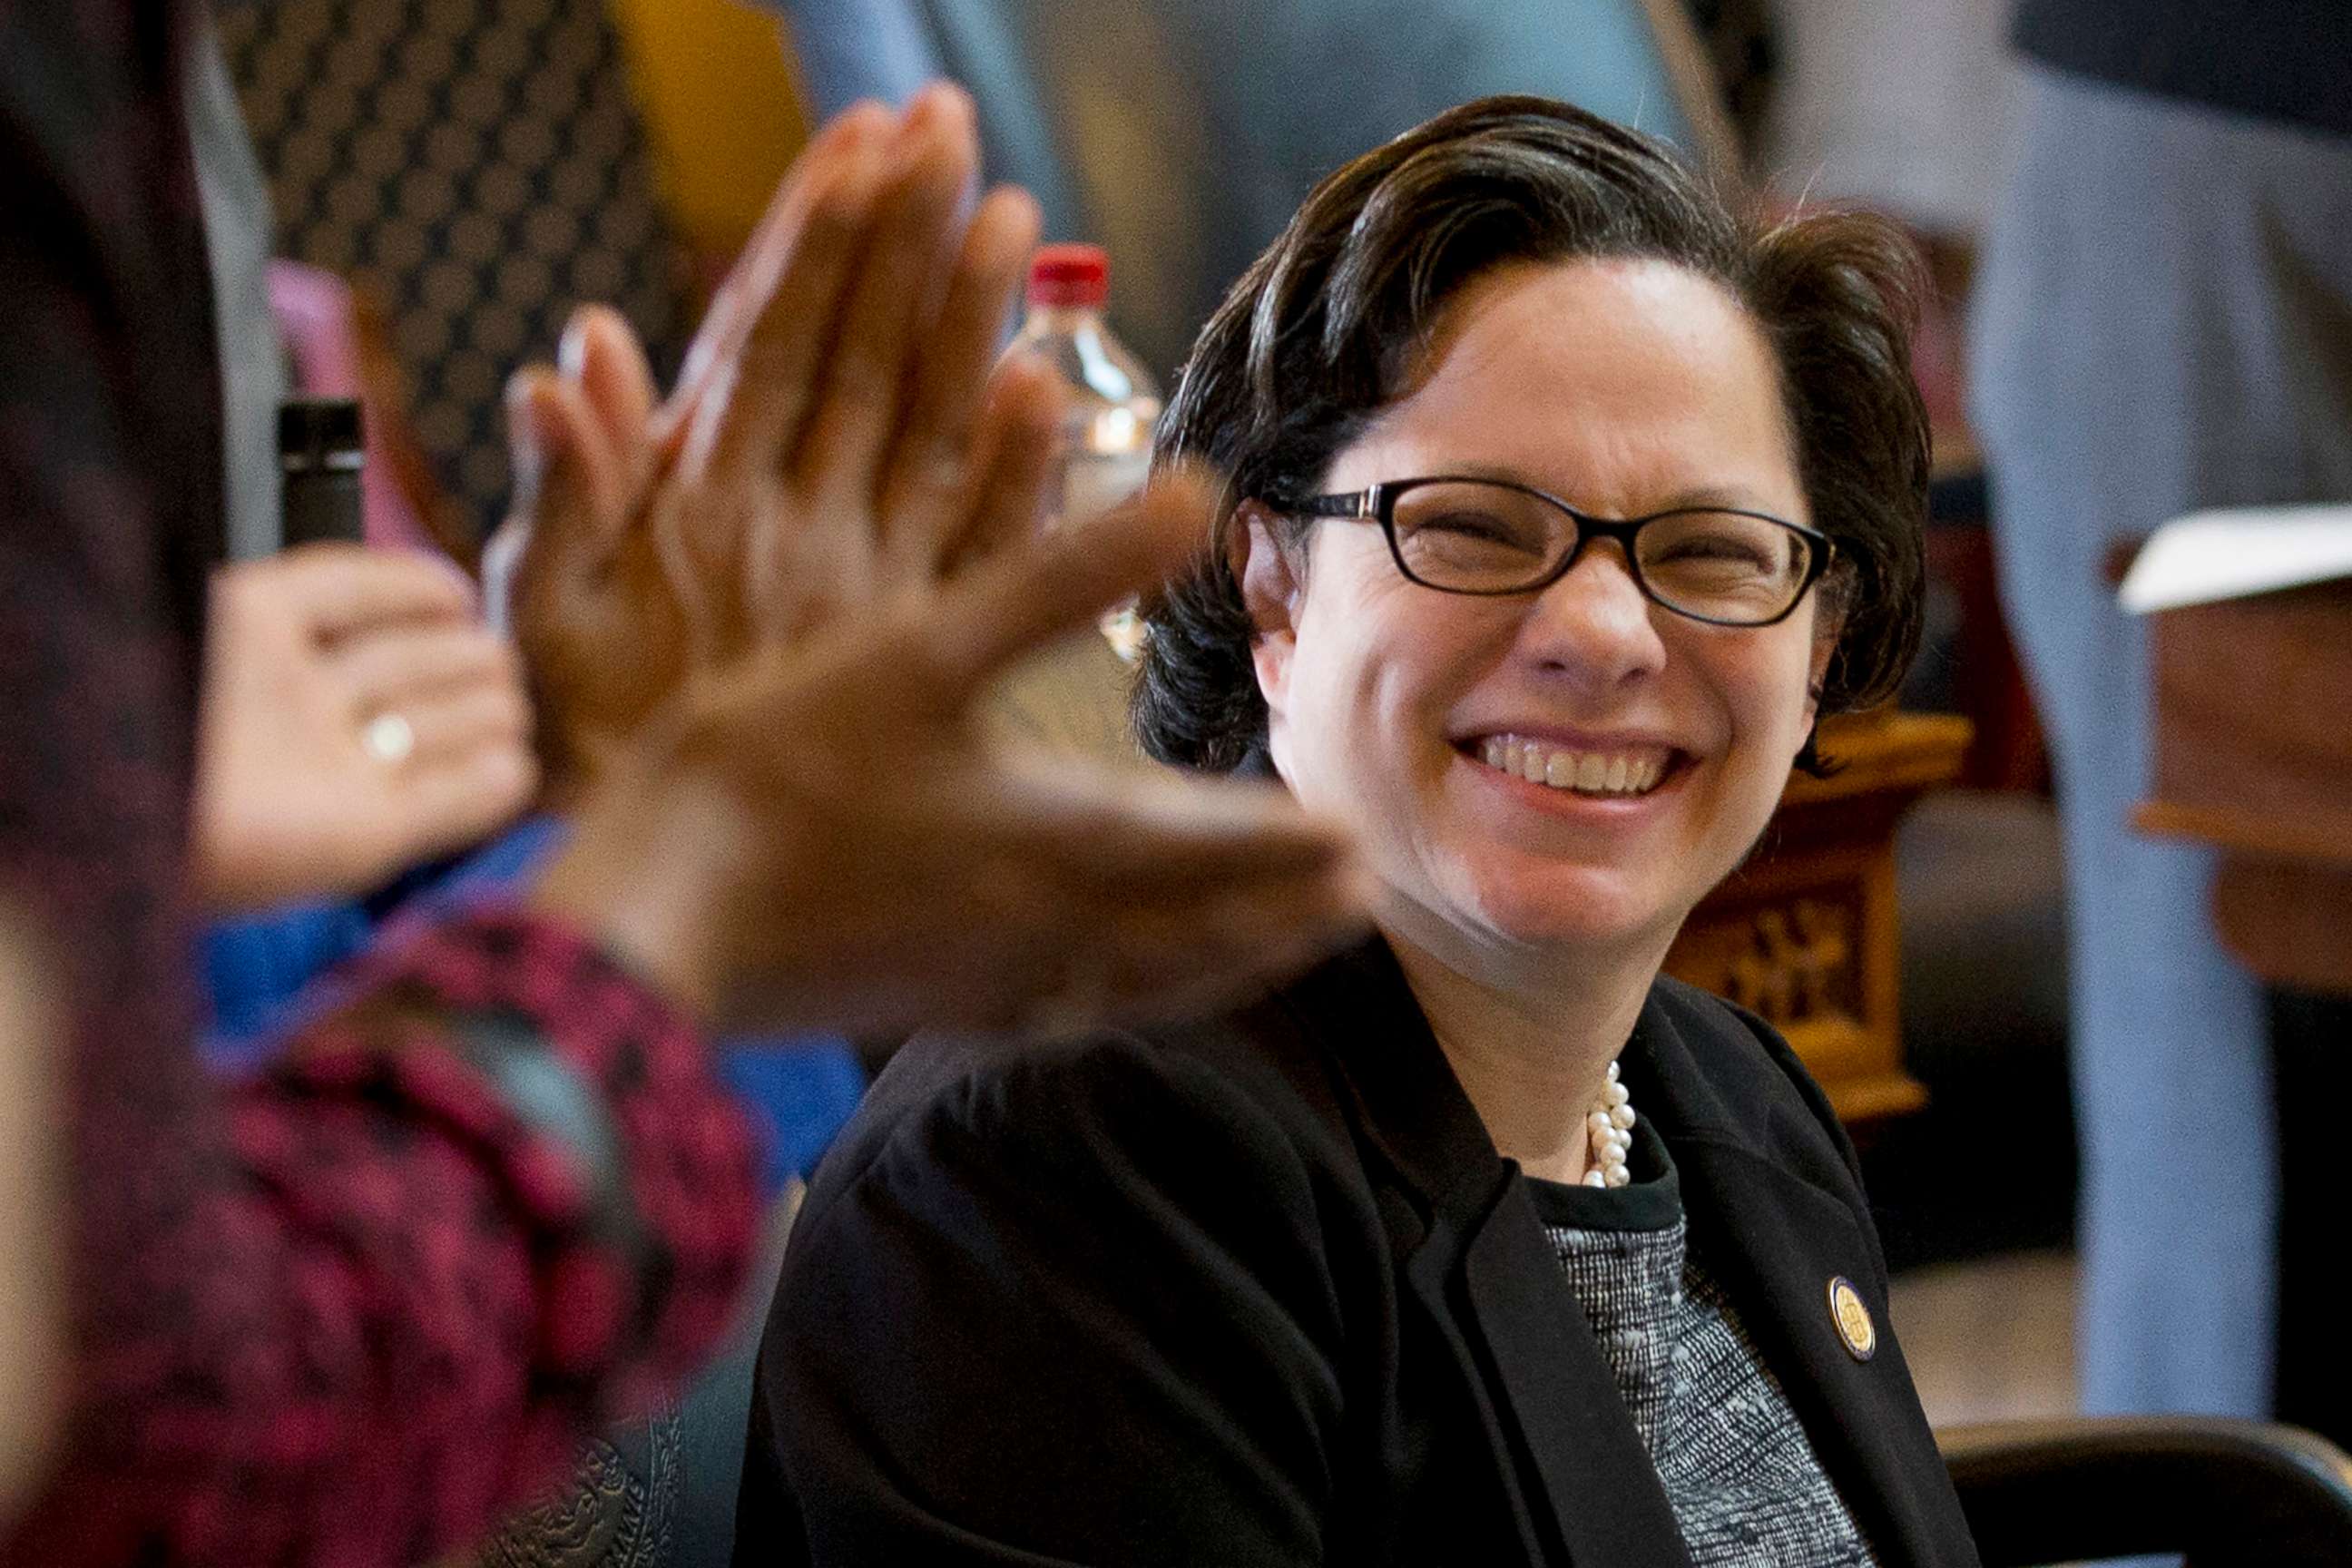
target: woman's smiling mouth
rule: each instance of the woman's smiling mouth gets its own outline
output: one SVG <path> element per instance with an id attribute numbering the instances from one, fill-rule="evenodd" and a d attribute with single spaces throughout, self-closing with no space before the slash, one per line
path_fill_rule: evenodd
<path id="1" fill-rule="evenodd" d="M 1555 742 L 1509 733 L 1485 735 L 1463 748 L 1487 767 L 1528 782 L 1581 795 L 1605 798 L 1643 796 L 1654 789 L 1670 770 L 1676 754 L 1672 749 L 1654 745 L 1630 745 L 1603 748 L 1572 748 Z"/>

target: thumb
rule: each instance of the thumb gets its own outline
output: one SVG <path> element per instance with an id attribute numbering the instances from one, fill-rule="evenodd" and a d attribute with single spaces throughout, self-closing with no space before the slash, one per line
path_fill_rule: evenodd
<path id="1" fill-rule="evenodd" d="M 972 567 L 940 588 L 919 637 L 936 667 L 966 693 L 1022 656 L 1085 624 L 1103 610 L 1179 573 L 1206 548 L 1219 489 L 1203 471 L 1186 466 L 1156 477 L 1144 494 L 1082 525 L 1022 543 Z"/>

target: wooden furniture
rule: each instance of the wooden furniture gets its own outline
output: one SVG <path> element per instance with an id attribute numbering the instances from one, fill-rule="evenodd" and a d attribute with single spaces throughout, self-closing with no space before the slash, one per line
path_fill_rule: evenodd
<path id="1" fill-rule="evenodd" d="M 2274 985 L 2352 995 L 2352 582 L 2339 582 L 2161 612 L 2152 617 L 2155 733 L 2151 797 L 2135 811 L 2134 825 L 2147 833 L 2199 839 L 2226 851 L 2213 892 L 2213 915 L 2225 945 L 2260 976 Z"/>
<path id="2" fill-rule="evenodd" d="M 1666 961 L 1665 971 L 1758 1012 L 1784 1033 L 1849 1124 L 1915 1110 L 1925 1103 L 1925 1091 L 1902 1066 L 1899 1021 L 1899 943 L 1893 843 L 1895 824 L 1917 795 L 1957 777 L 1971 735 L 1969 721 L 1952 716 L 1885 712 L 1832 719 L 1822 725 L 1822 752 L 1840 766 L 1825 780 L 1796 773 L 1756 855 L 1695 910 Z"/>

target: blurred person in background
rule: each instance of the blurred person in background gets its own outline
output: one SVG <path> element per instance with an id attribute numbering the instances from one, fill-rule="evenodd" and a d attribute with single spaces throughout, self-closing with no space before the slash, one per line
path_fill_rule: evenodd
<path id="1" fill-rule="evenodd" d="M 2341 1092 L 2293 1095 L 2275 1083 L 2261 987 L 2221 946 L 2209 918 L 2211 853 L 2135 834 L 2127 813 L 2146 795 L 2150 765 L 2148 626 L 2118 612 L 2107 563 L 2115 548 L 2194 508 L 2352 499 L 2352 10 L 2337 0 L 2021 0 L 2012 38 L 2021 54 L 2016 142 L 1981 262 L 1971 342 L 1973 416 L 1994 482 L 1993 528 L 2003 603 L 2051 742 L 2066 848 L 2073 979 L 2073 1069 L 2082 1149 L 2080 1355 L 2082 1398 L 2088 1412 L 2186 1411 L 2256 1416 L 2273 1409 L 2273 1316 L 2295 1299 L 2294 1247 L 2279 1257 L 2282 1149 L 2273 1095 L 2333 1120 Z M 2281 1414 L 2352 1433 L 2334 1284 L 2313 1278 L 2314 1347 L 2333 1363 L 2334 1410 L 2281 1402 Z M 2332 1153 L 2312 1173 L 2320 1190 L 2334 1188 Z"/>
<path id="2" fill-rule="evenodd" d="M 31 926 L 34 985 L 54 997 L 54 1029 L 10 996 L 20 1072 L 61 1079 L 63 1150 L 14 1149 L 32 1186 L 69 1194 L 60 1242 L 73 1291 L 49 1472 L 0 1546 L 5 1561 L 400 1563 L 457 1546 L 562 1465 L 573 1435 L 687 1367 L 725 1320 L 751 1237 L 751 1173 L 744 1129 L 712 1081 L 698 1026 L 865 1028 L 1154 1014 L 1303 955 L 1346 919 L 1354 900 L 1340 837 L 1265 798 L 1034 773 L 971 742 L 964 712 L 995 667 L 1174 565 L 1194 544 L 1197 500 L 1172 490 L 1099 531 L 1089 553 L 1018 542 L 1050 416 L 1034 375 L 988 376 L 1004 305 L 1035 228 L 1032 206 L 1002 195 L 963 216 L 973 161 L 968 108 L 950 93 L 848 116 L 812 144 L 711 316 L 679 392 L 660 407 L 558 373 L 529 384 L 526 577 L 580 662 L 549 668 L 541 717 L 585 757 L 567 844 L 530 894 L 417 924 L 337 974 L 272 1068 L 224 1091 L 196 1068 L 186 963 L 194 721 L 208 578 L 223 538 L 221 384 L 182 91 L 195 7 L 88 1 L 0 14 L 0 877 Z M 12 1246 L 5 1272 L 58 1297 L 34 1237 Z"/>
<path id="3" fill-rule="evenodd" d="M 1759 841 L 1823 712 L 1870 705 L 1895 687 L 1916 643 L 1928 440 L 1906 350 L 1924 277 L 1893 226 L 1849 214 L 1743 223 L 1661 142 L 1550 100 L 1495 97 L 1451 110 L 1324 179 L 1204 327 L 1156 438 L 1159 460 L 1202 457 L 1234 474 L 1214 549 L 1148 608 L 1138 733 L 1160 760 L 1207 773 L 1266 775 L 1356 827 L 1379 886 L 1376 936 L 1258 1001 L 1160 1029 L 1101 1032 L 1039 1049 L 977 1035 L 918 1037 L 892 1062 L 810 1184 L 761 1343 L 733 1560 L 746 1568 L 898 1563 L 1837 1565 L 1976 1563 L 1968 1528 L 1885 1316 L 1886 1271 L 1850 1145 L 1822 1092 L 1769 1025 L 1659 973 L 1687 913 Z"/>
<path id="4" fill-rule="evenodd" d="M 1752 161 L 1778 196 L 1790 201 L 1863 202 L 1928 237 L 1963 244 L 1973 242 L 1986 220 L 1990 182 L 2005 146 L 2011 84 L 2002 65 L 2000 41 L 2015 0 L 1776 0 L 1780 64 Z"/>

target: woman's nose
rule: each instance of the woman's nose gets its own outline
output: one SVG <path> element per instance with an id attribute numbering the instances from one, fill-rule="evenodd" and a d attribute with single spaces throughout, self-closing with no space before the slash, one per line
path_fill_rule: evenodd
<path id="1" fill-rule="evenodd" d="M 1587 546 L 1569 573 L 1537 595 L 1522 626 L 1521 650 L 1566 678 L 1607 689 L 1662 668 L 1665 655 L 1652 606 L 1636 584 L 1623 552 L 1614 542 L 1595 541 Z"/>

